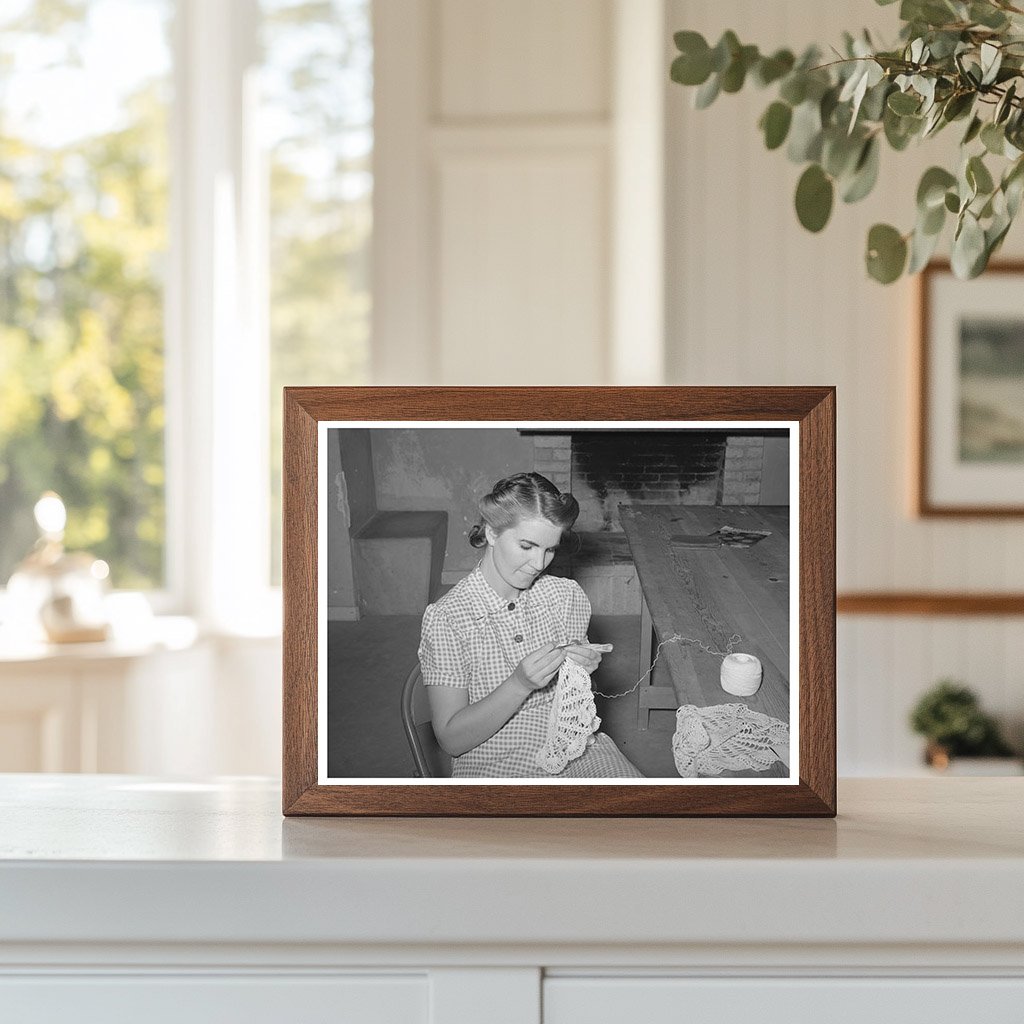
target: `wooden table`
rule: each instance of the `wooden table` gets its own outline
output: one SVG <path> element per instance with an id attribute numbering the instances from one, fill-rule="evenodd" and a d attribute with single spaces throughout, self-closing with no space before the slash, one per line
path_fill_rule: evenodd
<path id="1" fill-rule="evenodd" d="M 651 668 L 653 645 L 676 634 L 699 641 L 717 652 L 726 652 L 732 634 L 740 634 L 733 651 L 756 655 L 764 666 L 761 688 L 750 698 L 739 698 L 725 692 L 720 685 L 721 654 L 711 655 L 690 644 L 668 643 L 661 648 L 658 664 L 645 685 L 639 688 L 638 728 L 648 729 L 651 710 L 676 708 L 684 704 L 706 706 L 743 701 L 750 708 L 789 723 L 789 507 L 619 505 L 619 516 L 631 548 L 642 591 L 640 675 Z M 679 538 L 710 535 L 725 526 L 752 531 L 768 531 L 770 535 L 748 547 L 690 546 Z"/>

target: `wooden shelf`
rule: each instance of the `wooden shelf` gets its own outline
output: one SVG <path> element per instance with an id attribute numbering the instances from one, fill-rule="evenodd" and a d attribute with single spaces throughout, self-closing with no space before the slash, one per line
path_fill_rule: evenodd
<path id="1" fill-rule="evenodd" d="M 955 617 L 1024 615 L 1024 593 L 948 593 L 923 591 L 919 592 L 848 592 L 837 595 L 836 613 L 844 615 L 951 616 Z"/>

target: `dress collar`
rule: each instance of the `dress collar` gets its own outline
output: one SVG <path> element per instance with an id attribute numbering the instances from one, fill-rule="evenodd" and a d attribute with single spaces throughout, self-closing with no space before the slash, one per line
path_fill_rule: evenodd
<path id="1" fill-rule="evenodd" d="M 482 571 L 482 559 L 467 578 L 467 582 L 476 601 L 489 613 L 506 610 L 511 602 L 501 597 L 487 581 Z M 527 591 L 523 590 L 515 600 L 517 604 L 525 597 Z"/>

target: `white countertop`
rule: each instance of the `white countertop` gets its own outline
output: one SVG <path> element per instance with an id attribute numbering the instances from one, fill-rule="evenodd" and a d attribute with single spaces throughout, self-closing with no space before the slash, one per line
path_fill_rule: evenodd
<path id="1" fill-rule="evenodd" d="M 1021 947 L 1024 939 L 1024 780 L 966 778 L 841 781 L 837 820 L 793 819 L 283 819 L 278 785 L 273 781 L 234 779 L 182 782 L 125 776 L 0 776 L 0 942 L 217 942 L 442 943 L 457 945 L 576 942 L 621 944 L 766 943 L 950 943 Z"/>

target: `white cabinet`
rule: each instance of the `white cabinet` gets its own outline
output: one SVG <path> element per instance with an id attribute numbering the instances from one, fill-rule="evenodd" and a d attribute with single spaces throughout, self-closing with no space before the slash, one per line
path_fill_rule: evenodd
<path id="1" fill-rule="evenodd" d="M 30 643 L 16 649 L 9 638 L 0 638 L 0 772 L 98 772 L 171 776 L 266 775 L 280 770 L 280 637 L 197 636 L 195 624 L 184 617 L 158 618 L 134 641 L 56 646 Z"/>
<path id="2" fill-rule="evenodd" d="M 755 1021 L 759 1024 L 790 1024 L 808 1020 L 820 1024 L 864 1024 L 872 1021 L 929 1024 L 984 1018 L 986 1024 L 1019 1024 L 1024 1014 L 1024 979 L 972 978 L 847 978 L 834 976 L 809 978 L 588 977 L 547 979 L 544 986 L 544 1024 L 619 1024 L 629 1020 L 653 1024 L 676 1024 L 693 1021 Z"/>
<path id="3" fill-rule="evenodd" d="M 98 772 L 109 773 L 174 771 L 174 762 L 166 757 L 169 748 L 190 744 L 190 728 L 175 729 L 175 708 L 204 706 L 196 700 L 196 689 L 210 690 L 210 645 L 190 639 L 176 647 L 157 642 L 131 647 L 114 644 L 72 645 L 19 653 L 0 648 L 0 772 Z"/>
<path id="4" fill-rule="evenodd" d="M 1016 779 L 840 780 L 838 820 L 281 819 L 279 785 L 258 779 L 0 775 L 0 1020 L 31 1024 L 67 1019 L 108 1024 L 302 1021 L 407 1024 L 609 1024 L 755 1020 L 760 1024 L 943 1024 L 954 1021 L 1018 1024 L 1024 1019 L 1024 806 Z"/>
<path id="5" fill-rule="evenodd" d="M 0 978 L 0 1004 L 4 1019 L 24 1024 L 49 1024 L 61 1020 L 72 1020 L 82 1024 L 115 1024 L 138 1021 L 154 1024 L 285 1024 L 295 1021 L 316 1024 L 428 1024 L 428 981 L 424 971 L 414 975 L 342 975 L 331 977 L 278 976 L 274 977 L 187 975 L 174 976 L 106 977 L 101 974 L 88 977 Z"/>

